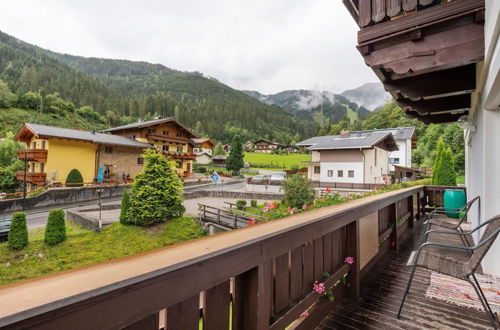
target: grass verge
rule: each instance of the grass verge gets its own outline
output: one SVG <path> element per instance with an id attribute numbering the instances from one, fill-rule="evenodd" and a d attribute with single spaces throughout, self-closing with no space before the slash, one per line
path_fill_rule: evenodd
<path id="1" fill-rule="evenodd" d="M 200 226 L 189 217 L 180 217 L 158 225 L 147 228 L 123 225 L 119 223 L 115 223 L 98 233 L 84 229 L 67 221 L 67 240 L 55 246 L 50 246 L 44 243 L 43 239 L 44 231 L 39 229 L 30 233 L 30 240 L 27 247 L 19 251 L 13 251 L 8 248 L 7 242 L 0 244 L 0 285 L 11 283 L 109 260 L 135 254 L 194 239 L 205 235 Z"/>

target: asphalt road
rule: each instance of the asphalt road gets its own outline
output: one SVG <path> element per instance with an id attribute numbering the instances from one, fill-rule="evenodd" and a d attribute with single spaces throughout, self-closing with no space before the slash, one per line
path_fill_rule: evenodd
<path id="1" fill-rule="evenodd" d="M 24 211 L 27 216 L 27 224 L 29 229 L 33 228 L 44 227 L 47 221 L 49 210 L 56 208 L 61 208 L 65 210 L 75 208 L 84 209 L 88 208 L 90 209 L 99 207 L 97 201 L 88 201 L 86 202 L 82 202 L 56 206 L 44 207 Z M 185 188 L 186 191 L 199 190 L 220 190 L 222 185 L 210 184 L 203 184 L 205 185 L 191 186 Z M 221 188 L 230 190 L 239 191 L 245 187 L 245 183 L 242 179 L 241 182 L 225 185 Z M 102 205 L 117 203 L 116 202 L 121 200 L 121 197 L 102 199 Z M 10 218 L 12 214 L 0 214 L 0 219 L 7 217 Z"/>

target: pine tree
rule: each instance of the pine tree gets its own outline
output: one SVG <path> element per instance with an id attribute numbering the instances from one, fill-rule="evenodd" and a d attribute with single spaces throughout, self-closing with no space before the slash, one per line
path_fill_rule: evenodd
<path id="1" fill-rule="evenodd" d="M 58 244 L 66 239 L 65 215 L 63 209 L 54 209 L 49 212 L 48 220 L 45 231 L 45 236 L 44 240 L 47 244 L 52 245 Z"/>
<path id="2" fill-rule="evenodd" d="M 233 174 L 238 175 L 240 170 L 245 165 L 243 160 L 244 156 L 242 144 L 240 136 L 238 134 L 233 137 L 231 144 L 231 149 L 229 155 L 226 160 L 226 169 L 232 172 Z"/>
<path id="3" fill-rule="evenodd" d="M 128 215 L 130 204 L 130 199 L 129 195 L 128 190 L 125 190 L 123 195 L 122 197 L 121 206 L 121 210 L 119 218 L 120 223 L 123 224 L 128 224 Z"/>
<path id="4" fill-rule="evenodd" d="M 151 149 L 147 149 L 143 155 L 146 162 L 143 171 L 136 175 L 130 194 L 130 206 L 127 213 L 127 223 L 146 226 L 165 221 L 182 213 L 183 189 L 182 183 L 177 173 L 175 163 L 171 160 L 167 160 L 164 156 Z"/>
<path id="5" fill-rule="evenodd" d="M 442 157 L 445 150 L 445 145 L 441 137 L 438 141 L 436 154 L 433 166 L 432 185 L 439 185 L 435 182 L 437 182 L 437 173 Z"/>
<path id="6" fill-rule="evenodd" d="M 454 166 L 453 154 L 450 148 L 442 150 L 442 155 L 436 170 L 433 174 L 433 184 L 443 186 L 456 186 L 456 174 Z"/>
<path id="7" fill-rule="evenodd" d="M 28 233 L 26 220 L 26 216 L 24 212 L 18 212 L 13 214 L 12 223 L 11 221 L 10 230 L 8 236 L 8 244 L 10 249 L 17 250 L 21 249 L 27 246 L 28 242 Z"/>

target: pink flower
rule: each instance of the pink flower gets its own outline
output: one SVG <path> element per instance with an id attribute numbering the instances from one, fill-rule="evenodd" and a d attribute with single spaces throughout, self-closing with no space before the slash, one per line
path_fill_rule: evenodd
<path id="1" fill-rule="evenodd" d="M 307 208 L 307 204 L 303 204 L 302 209 L 302 210 L 306 210 Z"/>
<path id="2" fill-rule="evenodd" d="M 345 259 L 345 263 L 347 263 L 351 265 L 354 263 L 354 258 L 349 256 L 350 257 L 346 257 Z"/>
<path id="3" fill-rule="evenodd" d="M 326 288 L 324 283 L 319 283 L 316 280 L 313 286 L 313 291 L 318 292 L 316 293 L 324 294 L 326 292 Z"/>
<path id="4" fill-rule="evenodd" d="M 293 209 L 291 207 L 287 207 L 287 211 L 291 211 Z"/>
<path id="5" fill-rule="evenodd" d="M 304 318 L 308 316 L 309 316 L 309 312 L 308 311 L 304 311 L 304 312 L 300 314 L 299 318 Z"/>
<path id="6" fill-rule="evenodd" d="M 278 202 L 276 201 L 275 200 L 272 204 L 272 208 L 274 209 L 278 207 Z"/>
<path id="7" fill-rule="evenodd" d="M 256 224 L 256 220 L 257 219 L 253 218 L 249 220 L 248 219 L 247 224 L 248 226 L 252 226 Z"/>
<path id="8" fill-rule="evenodd" d="M 331 191 L 331 190 L 328 186 L 325 190 L 326 193 L 330 193 Z"/>
<path id="9" fill-rule="evenodd" d="M 396 246 L 396 242 L 394 241 L 393 240 L 391 244 L 394 248 Z"/>

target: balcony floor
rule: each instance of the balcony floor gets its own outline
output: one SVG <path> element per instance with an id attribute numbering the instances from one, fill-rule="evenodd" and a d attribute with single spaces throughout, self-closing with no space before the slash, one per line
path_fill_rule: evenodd
<path id="1" fill-rule="evenodd" d="M 492 325 L 488 322 L 487 315 L 483 312 L 428 298 L 425 295 L 430 279 L 431 271 L 418 267 L 400 319 L 396 316 L 409 275 L 410 269 L 406 264 L 412 250 L 418 246 L 422 225 L 420 221 L 415 224 L 414 232 L 400 247 L 399 255 L 391 251 L 392 255 L 389 262 L 374 269 L 363 279 L 361 287 L 361 298 L 356 302 L 345 300 L 338 304 L 336 309 L 322 321 L 317 330 L 340 329 L 490 329 Z"/>

